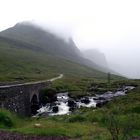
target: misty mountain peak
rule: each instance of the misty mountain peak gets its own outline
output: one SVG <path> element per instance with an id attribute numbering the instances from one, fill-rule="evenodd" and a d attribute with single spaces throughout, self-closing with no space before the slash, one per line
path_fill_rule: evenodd
<path id="1" fill-rule="evenodd" d="M 90 49 L 83 51 L 83 53 L 84 57 L 92 61 L 97 64 L 106 68 L 108 68 L 108 64 L 105 56 L 104 53 L 101 52 L 97 49 Z"/>
<path id="2" fill-rule="evenodd" d="M 71 45 L 73 41 L 71 36 L 67 36 L 69 35 L 65 34 L 65 30 L 64 32 L 62 31 L 58 31 L 58 29 L 50 27 L 48 24 L 42 25 L 41 23 L 34 21 L 22 21 L 24 22 L 20 22 L 15 25 L 14 28 L 20 31 L 21 30 L 26 30 L 26 32 L 34 32 L 32 31 L 36 32 L 35 31 L 39 33 L 40 33 L 40 32 L 44 34 L 44 33 L 49 34 L 52 36 L 62 40 L 68 43 L 71 43 Z"/>
<path id="3" fill-rule="evenodd" d="M 65 40 L 50 32 L 31 22 L 22 22 L 18 23 L 13 27 L 3 31 L 0 34 L 0 36 L 10 39 L 24 42 L 34 46 L 38 46 L 40 48 L 44 50 L 44 52 L 48 53 L 49 54 L 53 54 L 58 55 L 64 57 L 62 56 L 66 56 L 72 58 L 74 57 L 72 56 L 76 56 L 76 57 L 80 55 L 80 51 L 79 50 L 76 46 L 74 42 L 71 37 L 68 41 L 65 41 Z M 32 49 L 34 49 L 33 47 Z"/>
<path id="4" fill-rule="evenodd" d="M 16 23 L 16 25 L 14 26 L 19 27 L 24 25 L 27 26 L 25 25 L 29 26 L 33 26 L 34 25 L 30 22 L 28 21 L 25 21 L 21 22 Z"/>

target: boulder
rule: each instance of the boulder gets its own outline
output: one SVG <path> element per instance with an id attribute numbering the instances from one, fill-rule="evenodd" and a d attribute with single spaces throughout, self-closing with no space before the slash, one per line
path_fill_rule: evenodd
<path id="1" fill-rule="evenodd" d="M 90 102 L 89 98 L 85 97 L 86 98 L 81 99 L 81 103 L 89 104 Z"/>
<path id="2" fill-rule="evenodd" d="M 76 106 L 77 106 L 75 101 L 73 100 L 68 100 L 68 106 L 71 108 L 76 108 Z"/>
<path id="3" fill-rule="evenodd" d="M 60 110 L 59 109 L 58 106 L 53 106 L 52 109 L 53 112 L 56 113 Z"/>
<path id="4" fill-rule="evenodd" d="M 108 101 L 106 100 L 102 101 L 98 101 L 96 105 L 96 107 L 100 107 L 99 108 L 106 104 Z"/>

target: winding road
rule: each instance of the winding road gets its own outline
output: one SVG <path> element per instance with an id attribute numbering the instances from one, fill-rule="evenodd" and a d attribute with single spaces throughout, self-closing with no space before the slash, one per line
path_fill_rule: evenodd
<path id="1" fill-rule="evenodd" d="M 19 84 L 8 85 L 0 86 L 0 89 L 4 88 L 8 88 L 13 87 L 27 85 L 32 85 L 42 83 L 48 82 L 52 82 L 59 79 L 63 78 L 63 76 L 65 75 L 61 74 L 58 76 L 47 80 L 43 80 L 34 82 L 30 82 Z"/>

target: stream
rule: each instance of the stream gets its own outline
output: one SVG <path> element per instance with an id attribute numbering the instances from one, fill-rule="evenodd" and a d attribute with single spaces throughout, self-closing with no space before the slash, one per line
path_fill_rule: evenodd
<path id="1" fill-rule="evenodd" d="M 101 107 L 108 102 L 114 98 L 120 96 L 124 96 L 128 93 L 127 92 L 135 88 L 134 86 L 125 86 L 122 88 L 120 88 L 115 91 L 117 92 L 113 92 L 109 91 L 103 94 L 99 95 L 91 96 L 87 96 L 77 99 L 70 98 L 68 95 L 68 92 L 63 93 L 59 93 L 56 95 L 58 100 L 53 103 L 49 103 L 44 106 L 42 106 L 38 111 L 37 109 L 38 114 L 37 112 L 36 116 L 41 115 L 49 116 L 60 115 L 70 114 L 72 112 L 76 109 L 83 107 L 87 107 L 88 108 L 92 107 L 96 108 L 97 107 Z"/>

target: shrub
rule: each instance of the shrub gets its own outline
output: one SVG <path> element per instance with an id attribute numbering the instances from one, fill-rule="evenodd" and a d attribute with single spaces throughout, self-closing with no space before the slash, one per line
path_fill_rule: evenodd
<path id="1" fill-rule="evenodd" d="M 138 113 L 139 115 L 140 111 L 140 106 L 135 106 L 137 107 L 132 108 L 132 112 L 134 113 Z"/>
<path id="2" fill-rule="evenodd" d="M 82 122 L 86 121 L 86 118 L 82 116 L 78 115 L 74 116 L 73 116 L 68 119 L 69 122 Z"/>
<path id="3" fill-rule="evenodd" d="M 4 112 L 2 110 L 0 113 L 0 124 L 5 127 L 12 127 L 13 126 L 13 122 L 11 117 L 9 116 L 7 116 L 9 115 Z"/>

